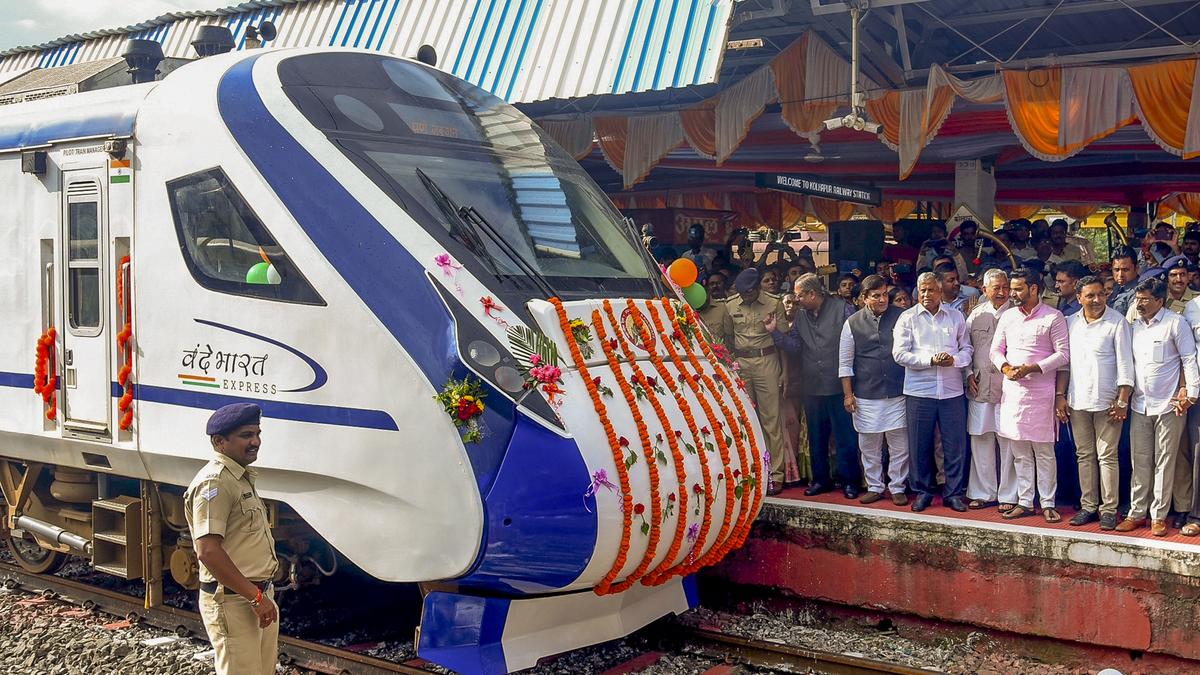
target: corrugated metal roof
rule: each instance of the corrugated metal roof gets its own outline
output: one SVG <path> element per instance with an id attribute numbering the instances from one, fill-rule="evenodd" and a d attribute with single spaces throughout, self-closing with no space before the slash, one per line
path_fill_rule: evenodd
<path id="1" fill-rule="evenodd" d="M 213 11 L 173 13 L 130 27 L 64 37 L 43 45 L 0 53 L 0 73 L 34 67 L 53 67 L 118 56 L 125 40 L 134 37 L 159 41 L 167 57 L 192 57 L 191 41 L 200 25 L 223 24 L 232 30 L 239 49 L 244 47 L 246 27 L 271 19 L 279 33 L 270 46 L 342 46 L 368 48 L 411 58 L 424 43 L 433 46 L 439 55 L 439 67 L 512 102 L 523 102 L 655 90 L 715 82 L 718 76 L 734 0 L 258 0 Z"/>

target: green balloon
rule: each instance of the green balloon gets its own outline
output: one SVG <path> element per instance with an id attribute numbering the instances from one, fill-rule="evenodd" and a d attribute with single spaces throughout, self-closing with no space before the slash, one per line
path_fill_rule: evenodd
<path id="1" fill-rule="evenodd" d="M 268 285 L 270 283 L 268 273 L 270 265 L 265 262 L 259 262 L 249 269 L 246 274 L 246 284 Z"/>
<path id="2" fill-rule="evenodd" d="M 698 309 L 703 306 L 707 299 L 707 292 L 703 285 L 698 283 L 694 283 L 683 289 L 683 295 L 688 304 L 694 309 Z"/>

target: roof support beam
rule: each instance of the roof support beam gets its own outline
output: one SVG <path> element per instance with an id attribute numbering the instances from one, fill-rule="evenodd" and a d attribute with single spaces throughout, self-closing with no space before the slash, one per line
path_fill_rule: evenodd
<path id="1" fill-rule="evenodd" d="M 897 5 L 893 10 L 894 25 L 897 35 L 900 56 L 903 68 L 906 75 L 912 70 L 911 57 L 906 25 L 904 19 L 903 6 Z"/>
<path id="2" fill-rule="evenodd" d="M 1089 2 L 1081 2 L 1066 4 L 1059 8 L 1045 7 L 984 12 L 962 15 L 947 19 L 947 25 L 955 27 L 999 23 L 1024 19 L 1039 19 L 1053 13 L 1059 16 L 1100 12 L 1108 12 L 1125 9 L 1111 0 L 1094 0 Z M 1187 0 L 1126 0 L 1125 5 L 1131 7 L 1147 7 L 1159 5 L 1186 4 Z"/>
<path id="3" fill-rule="evenodd" d="M 870 0 L 869 3 L 861 0 L 852 0 L 848 2 L 833 2 L 823 5 L 821 0 L 811 0 L 811 8 L 813 15 L 818 16 L 849 12 L 852 5 L 858 4 L 865 5 L 871 9 L 875 9 L 893 6 L 926 2 L 928 0 Z"/>

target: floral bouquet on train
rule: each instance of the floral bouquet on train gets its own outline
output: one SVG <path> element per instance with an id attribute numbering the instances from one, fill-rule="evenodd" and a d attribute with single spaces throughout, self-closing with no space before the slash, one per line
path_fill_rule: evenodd
<path id="1" fill-rule="evenodd" d="M 468 376 L 461 380 L 449 379 L 438 394 L 434 398 L 441 404 L 455 426 L 460 429 L 466 429 L 463 437 L 464 443 L 476 443 L 482 440 L 484 430 L 479 418 L 485 410 L 484 400 L 487 395 L 480 381 Z"/>

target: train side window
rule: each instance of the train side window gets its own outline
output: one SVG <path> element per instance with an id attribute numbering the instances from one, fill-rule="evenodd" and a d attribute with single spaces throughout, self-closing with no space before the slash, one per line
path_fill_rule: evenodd
<path id="1" fill-rule="evenodd" d="M 99 201 L 73 201 L 68 204 L 68 320 L 73 332 L 80 335 L 99 335 L 101 324 L 100 270 L 99 255 Z"/>
<path id="2" fill-rule="evenodd" d="M 324 301 L 295 266 L 221 169 L 211 169 L 168 182 L 167 186 L 173 218 L 184 258 L 192 277 L 204 287 L 220 292 L 295 303 L 325 305 Z"/>

